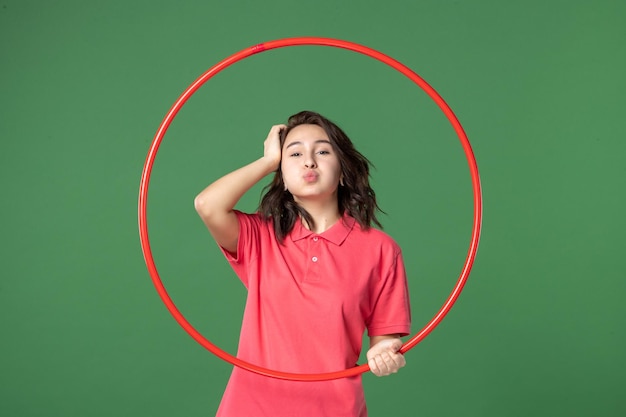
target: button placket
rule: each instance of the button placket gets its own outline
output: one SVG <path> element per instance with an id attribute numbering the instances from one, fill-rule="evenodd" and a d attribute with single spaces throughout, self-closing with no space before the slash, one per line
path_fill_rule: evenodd
<path id="1" fill-rule="evenodd" d="M 310 264 L 308 270 L 307 277 L 306 281 L 319 281 L 319 254 L 320 249 L 319 244 L 319 236 L 310 236 L 309 254 Z"/>
<path id="2" fill-rule="evenodd" d="M 316 256 L 312 256 L 311 261 L 315 263 L 318 261 L 318 257 Z M 318 236 L 315 236 L 312 238 L 313 242 L 318 242 L 319 238 Z M 314 247 L 317 249 L 317 246 Z"/>

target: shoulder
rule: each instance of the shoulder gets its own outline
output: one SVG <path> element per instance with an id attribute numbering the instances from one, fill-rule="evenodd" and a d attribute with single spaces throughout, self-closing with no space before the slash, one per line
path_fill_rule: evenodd
<path id="1" fill-rule="evenodd" d="M 258 212 L 250 213 L 245 212 L 235 209 L 234 212 L 237 216 L 237 217 L 240 221 L 244 221 L 261 224 L 264 223 L 269 223 L 269 222 L 262 214 Z"/>
<path id="2" fill-rule="evenodd" d="M 258 212 L 252 213 L 248 213 L 237 210 L 234 210 L 238 220 L 241 227 L 245 229 L 252 229 L 260 231 L 266 231 L 269 233 L 273 233 L 273 223 L 271 218 L 267 218 Z"/>
<path id="3" fill-rule="evenodd" d="M 401 249 L 398 243 L 388 234 L 382 230 L 372 227 L 365 229 L 359 225 L 359 223 L 355 221 L 352 233 L 354 238 L 362 245 L 370 247 L 374 247 L 385 252 L 389 252 L 394 255 L 397 255 L 401 253 Z"/>

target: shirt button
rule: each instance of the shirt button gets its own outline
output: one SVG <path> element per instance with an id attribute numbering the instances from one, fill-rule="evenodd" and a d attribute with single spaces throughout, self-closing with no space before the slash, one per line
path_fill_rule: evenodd
<path id="1" fill-rule="evenodd" d="M 318 237 L 316 235 L 314 238 L 313 236 L 313 241 L 317 241 L 316 242 L 318 241 Z"/>
<path id="2" fill-rule="evenodd" d="M 315 262 L 319 261 L 318 260 L 318 259 L 315 255 L 313 258 L 312 256 L 312 261 Z"/>

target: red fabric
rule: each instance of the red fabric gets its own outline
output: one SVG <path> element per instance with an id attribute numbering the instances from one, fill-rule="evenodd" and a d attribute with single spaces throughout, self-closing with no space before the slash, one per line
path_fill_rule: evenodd
<path id="1" fill-rule="evenodd" d="M 271 222 L 263 221 L 259 215 L 237 212 L 240 228 L 237 255 L 225 254 L 231 265 L 248 290 L 248 294 L 241 332 L 238 353 L 239 358 L 267 368 L 293 373 L 316 373 L 336 371 L 355 366 L 360 355 L 363 333 L 367 328 L 369 336 L 392 334 L 407 335 L 410 331 L 410 310 L 405 272 L 400 248 L 388 235 L 372 227 L 364 232 L 353 218 L 346 216 L 322 234 L 311 233 L 299 221 L 281 245 L 276 239 Z M 310 382 L 292 382 L 263 377 L 235 367 L 216 416 L 222 417 L 265 416 L 271 417 L 306 416 L 362 417 L 367 415 L 360 376 L 332 381 Z"/>

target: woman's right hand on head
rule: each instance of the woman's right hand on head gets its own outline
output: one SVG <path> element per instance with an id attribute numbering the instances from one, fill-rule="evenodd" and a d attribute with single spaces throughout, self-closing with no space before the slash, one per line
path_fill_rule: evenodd
<path id="1" fill-rule="evenodd" d="M 264 157 L 268 162 L 274 166 L 274 171 L 278 169 L 281 159 L 281 153 L 282 153 L 280 141 L 280 132 L 288 126 L 281 124 L 272 126 L 264 143 Z"/>

